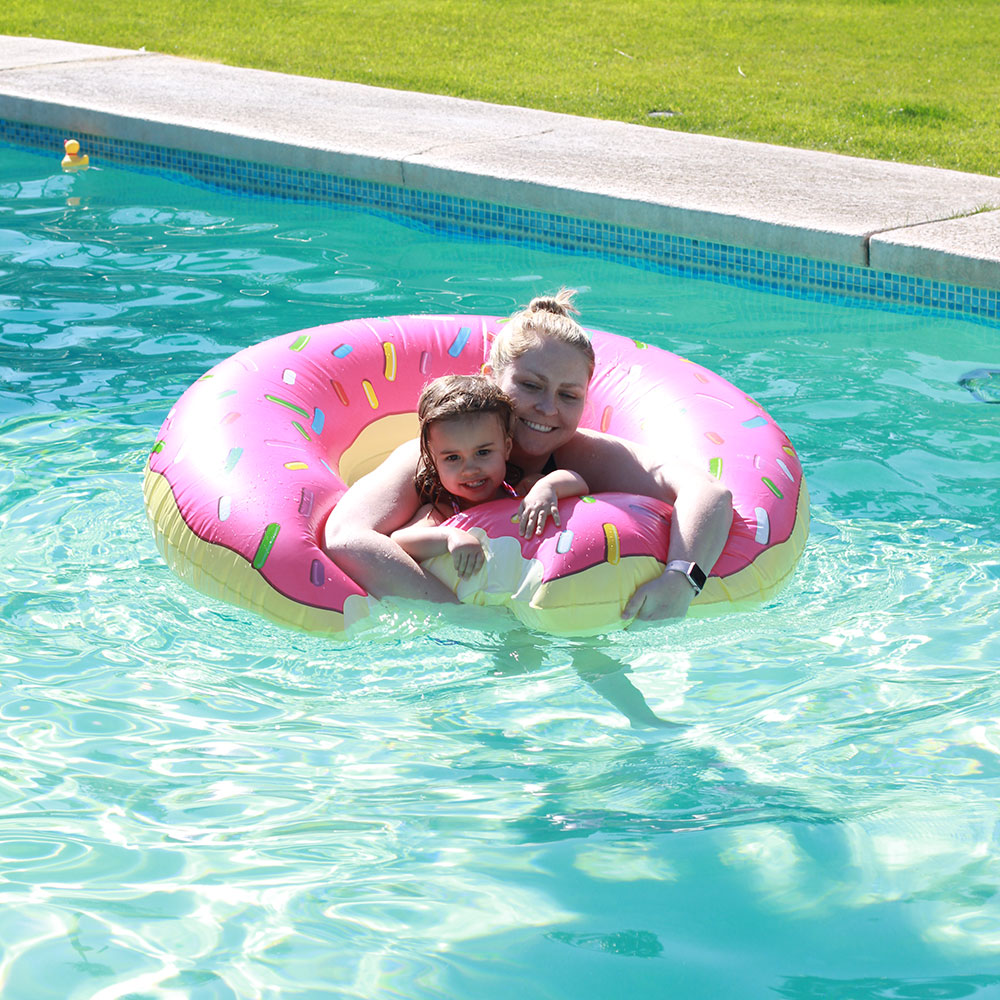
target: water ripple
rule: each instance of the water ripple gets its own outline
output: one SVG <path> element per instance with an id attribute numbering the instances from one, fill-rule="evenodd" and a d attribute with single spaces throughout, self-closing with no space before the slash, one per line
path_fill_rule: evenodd
<path id="1" fill-rule="evenodd" d="M 992 361 L 986 328 L 774 296 L 501 244 L 452 242 L 358 212 L 239 199 L 109 169 L 64 177 L 53 159 L 6 149 L 0 167 L 0 743 L 0 917 L 5 1000 L 92 997 L 387 997 L 430 998 L 659 995 L 668 976 L 674 996 L 957 996 L 990 991 L 1000 927 L 996 784 L 1000 771 L 1000 601 L 994 408 L 977 406 L 955 379 Z M 759 611 L 642 627 L 581 643 L 535 636 L 483 609 L 423 610 L 394 602 L 347 642 L 293 634 L 187 589 L 163 566 L 145 523 L 140 487 L 143 462 L 161 418 L 182 389 L 223 356 L 277 332 L 360 315 L 442 311 L 510 312 L 533 293 L 564 284 L 580 287 L 587 321 L 672 348 L 721 371 L 772 408 L 800 450 L 815 501 L 811 543 L 788 590 Z M 889 954 L 913 979 L 871 979 Z"/>

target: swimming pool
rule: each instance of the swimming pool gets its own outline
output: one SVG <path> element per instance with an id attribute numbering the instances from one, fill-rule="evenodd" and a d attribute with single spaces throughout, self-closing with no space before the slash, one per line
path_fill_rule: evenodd
<path id="1" fill-rule="evenodd" d="M 0 979 L 4 998 L 485 997 L 851 998 L 1000 996 L 1000 845 L 998 841 L 1000 552 L 996 495 L 999 408 L 978 402 L 956 382 L 967 370 L 998 365 L 995 327 L 798 299 L 505 244 L 450 240 L 357 211 L 230 197 L 115 169 L 64 177 L 49 158 L 5 147 L 0 153 L 0 778 Z M 578 286 L 584 322 L 668 347 L 715 369 L 763 402 L 798 446 L 813 499 L 812 540 L 793 585 L 765 610 L 630 631 L 587 646 L 531 641 L 492 615 L 443 613 L 429 624 L 405 607 L 387 608 L 370 632 L 345 645 L 287 632 L 185 589 L 162 564 L 143 518 L 142 468 L 162 416 L 187 384 L 232 351 L 281 332 L 353 316 L 421 312 L 508 313 L 541 289 Z M 601 692 L 629 681 L 672 730 L 634 728 Z M 625 663 L 629 675 L 609 673 L 598 652 Z"/>

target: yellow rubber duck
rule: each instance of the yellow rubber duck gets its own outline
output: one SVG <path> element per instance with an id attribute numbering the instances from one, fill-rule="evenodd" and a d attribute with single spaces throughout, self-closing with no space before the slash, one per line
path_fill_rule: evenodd
<path id="1" fill-rule="evenodd" d="M 74 172 L 88 169 L 89 165 L 89 155 L 79 155 L 80 143 L 75 139 L 68 139 L 64 141 L 64 146 L 66 154 L 62 160 L 61 164 L 64 171 L 69 172 Z"/>

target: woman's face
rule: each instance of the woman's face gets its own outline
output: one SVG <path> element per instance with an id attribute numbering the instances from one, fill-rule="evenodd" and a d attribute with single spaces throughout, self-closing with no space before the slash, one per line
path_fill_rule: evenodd
<path id="1" fill-rule="evenodd" d="M 590 375 L 588 360 L 580 350 L 559 340 L 547 339 L 539 342 L 494 375 L 498 384 L 514 401 L 516 417 L 513 442 L 523 453 L 535 456 L 547 456 L 568 442 L 576 431 L 583 412 Z"/>

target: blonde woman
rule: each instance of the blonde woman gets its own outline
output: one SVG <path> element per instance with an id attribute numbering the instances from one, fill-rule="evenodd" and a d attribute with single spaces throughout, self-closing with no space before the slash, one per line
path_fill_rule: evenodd
<path id="1" fill-rule="evenodd" d="M 558 295 L 537 298 L 505 324 L 494 340 L 486 373 L 512 401 L 515 415 L 509 462 L 521 475 L 537 477 L 562 469 L 581 477 L 593 493 L 616 491 L 658 498 L 674 506 L 669 543 L 669 560 L 695 564 L 697 571 L 708 574 L 720 554 L 732 525 L 732 494 L 706 472 L 612 435 L 579 428 L 595 360 L 589 337 L 574 319 L 573 292 L 563 289 Z M 420 460 L 420 441 L 414 440 L 399 446 L 381 466 L 355 483 L 339 501 L 325 526 L 324 545 L 333 562 L 376 597 L 396 596 L 455 603 L 455 595 L 425 571 L 390 535 L 412 521 L 422 504 L 414 483 Z M 639 588 L 626 605 L 622 617 L 654 620 L 684 616 L 696 591 L 689 574 L 672 569 Z"/>

